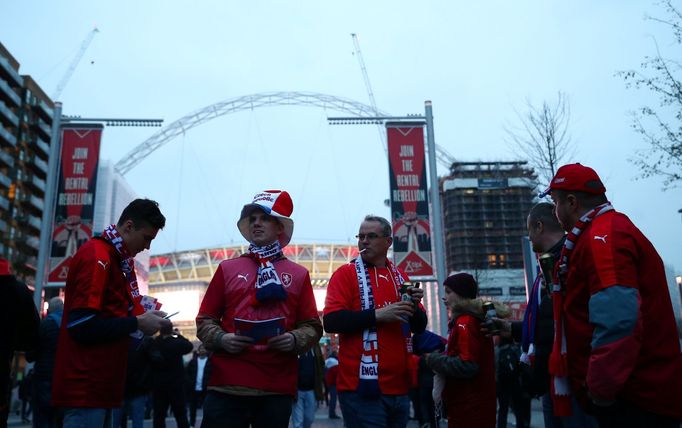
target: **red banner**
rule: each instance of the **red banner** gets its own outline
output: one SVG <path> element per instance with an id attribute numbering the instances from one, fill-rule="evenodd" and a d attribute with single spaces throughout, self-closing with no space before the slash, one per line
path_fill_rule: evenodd
<path id="1" fill-rule="evenodd" d="M 390 174 L 390 195 L 393 230 L 393 244 L 394 262 L 411 277 L 433 278 L 434 273 L 432 263 L 431 232 L 430 227 L 424 139 L 424 125 L 420 123 L 396 123 L 386 123 Z"/>
<path id="2" fill-rule="evenodd" d="M 60 170 L 57 187 L 55 215 L 53 222 L 50 256 L 50 267 L 48 282 L 52 285 L 57 285 L 65 283 L 68 272 L 70 259 L 81 245 L 93 236 L 94 208 L 100 144 L 103 126 L 98 124 L 90 124 L 70 125 L 66 124 L 62 129 L 62 146 L 60 160 Z"/>

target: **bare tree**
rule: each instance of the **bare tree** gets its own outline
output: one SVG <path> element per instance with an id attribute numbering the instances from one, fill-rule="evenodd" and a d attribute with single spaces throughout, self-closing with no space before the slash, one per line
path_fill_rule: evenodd
<path id="1" fill-rule="evenodd" d="M 648 89 L 659 97 L 659 105 L 657 109 L 647 106 L 641 107 L 632 113 L 632 128 L 639 133 L 648 145 L 646 149 L 637 151 L 630 161 L 640 169 L 640 178 L 659 176 L 664 178 L 664 189 L 675 187 L 682 179 L 682 83 L 679 78 L 682 73 L 682 64 L 676 60 L 663 58 L 657 44 L 655 40 L 656 54 L 652 57 L 646 57 L 640 65 L 640 70 L 630 70 L 617 73 L 625 79 L 627 88 Z M 662 24 L 671 30 L 677 45 L 682 45 L 682 12 L 673 5 L 671 0 L 663 0 L 658 3 L 665 9 L 668 17 L 662 18 L 647 16 L 646 19 Z"/>
<path id="2" fill-rule="evenodd" d="M 558 92 L 556 103 L 552 104 L 545 100 L 540 107 L 534 106 L 530 100 L 526 100 L 526 112 L 522 113 L 515 109 L 519 124 L 513 127 L 506 126 L 507 142 L 515 151 L 519 151 L 524 154 L 529 165 L 533 167 L 541 180 L 545 183 L 549 183 L 560 165 L 571 158 L 574 154 L 574 149 L 571 145 L 571 139 L 569 134 L 570 108 L 568 97 L 563 92 Z"/>

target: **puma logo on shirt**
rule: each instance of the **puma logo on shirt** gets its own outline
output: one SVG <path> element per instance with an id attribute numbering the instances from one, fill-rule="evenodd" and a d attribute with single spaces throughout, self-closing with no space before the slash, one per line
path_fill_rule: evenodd
<path id="1" fill-rule="evenodd" d="M 606 239 L 608 235 L 605 235 L 601 236 L 595 235 L 594 238 L 596 240 L 600 240 L 604 243 L 607 243 Z"/>
<path id="2" fill-rule="evenodd" d="M 238 274 L 237 277 L 243 279 L 245 282 L 248 281 L 248 275 L 250 274 L 241 275 L 243 274 Z"/>

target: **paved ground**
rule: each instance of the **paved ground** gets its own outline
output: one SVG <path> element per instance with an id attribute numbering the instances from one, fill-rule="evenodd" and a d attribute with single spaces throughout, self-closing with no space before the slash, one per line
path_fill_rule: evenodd
<path id="1" fill-rule="evenodd" d="M 343 419 L 330 420 L 328 417 L 328 408 L 323 406 L 317 410 L 313 427 L 317 428 L 336 427 L 340 428 L 343 427 Z M 539 400 L 534 400 L 532 403 L 531 428 L 544 428 L 541 407 Z M 8 421 L 8 426 L 15 427 L 30 427 L 30 424 L 22 424 L 19 416 L 15 415 L 11 415 Z M 168 428 L 176 428 L 175 420 L 172 418 L 166 418 L 166 424 Z M 515 427 L 513 414 L 508 417 L 508 427 Z M 408 425 L 409 428 L 419 428 L 416 421 L 411 420 Z M 152 420 L 145 420 L 145 428 L 152 427 Z M 201 413 L 197 414 L 197 426 L 200 426 L 200 421 Z M 444 421 L 441 426 L 446 427 L 447 425 Z M 340 408 L 336 414 L 341 415 Z"/>

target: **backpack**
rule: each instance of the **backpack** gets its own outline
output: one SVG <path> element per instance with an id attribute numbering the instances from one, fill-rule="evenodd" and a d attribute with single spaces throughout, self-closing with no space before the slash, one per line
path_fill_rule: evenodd
<path id="1" fill-rule="evenodd" d="M 512 379 L 517 377 L 519 372 L 519 366 L 520 350 L 518 346 L 513 344 L 505 344 L 499 346 L 498 358 L 497 373 L 500 380 Z"/>

